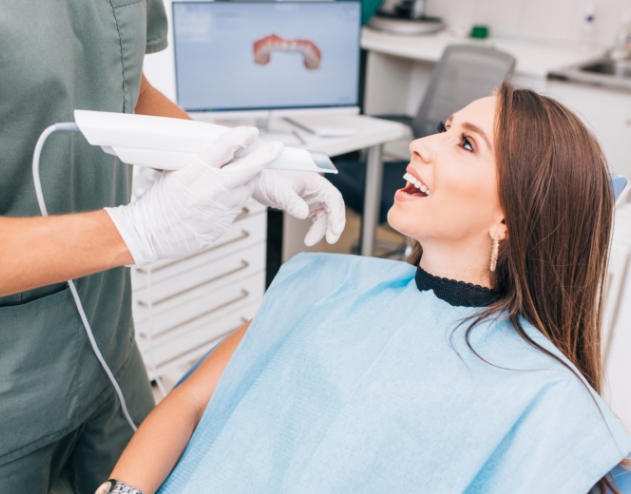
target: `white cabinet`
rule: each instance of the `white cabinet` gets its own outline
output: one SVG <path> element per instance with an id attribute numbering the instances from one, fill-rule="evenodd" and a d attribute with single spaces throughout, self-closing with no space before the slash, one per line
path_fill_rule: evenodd
<path id="1" fill-rule="evenodd" d="M 225 336 L 238 328 L 253 317 L 262 299 L 265 288 L 267 215 L 265 208 L 254 201 L 250 201 L 229 231 L 206 250 L 181 260 L 161 261 L 145 267 L 132 269 L 133 310 L 137 341 L 151 380 L 174 370 L 186 368 L 216 344 Z"/>
<path id="2" fill-rule="evenodd" d="M 559 81 L 549 81 L 546 93 L 559 101 L 580 116 L 597 138 L 613 171 L 624 176 L 631 177 L 631 93 L 619 90 Z"/>

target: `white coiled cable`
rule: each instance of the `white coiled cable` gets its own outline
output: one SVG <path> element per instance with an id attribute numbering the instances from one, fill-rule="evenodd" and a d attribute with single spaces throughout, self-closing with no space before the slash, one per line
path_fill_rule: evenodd
<path id="1" fill-rule="evenodd" d="M 128 411 L 126 403 L 121 389 L 100 351 L 95 340 L 90 324 L 84 310 L 75 285 L 71 279 L 67 281 L 92 348 L 101 365 L 113 386 L 120 401 L 123 414 L 132 429 L 136 432 L 137 428 Z M 39 167 L 40 155 L 46 139 L 55 131 L 80 131 L 79 127 L 73 122 L 59 123 L 46 128 L 40 136 L 36 144 L 33 157 L 32 168 L 33 178 L 37 199 L 42 216 L 48 216 L 48 214 L 43 195 L 40 178 Z"/>

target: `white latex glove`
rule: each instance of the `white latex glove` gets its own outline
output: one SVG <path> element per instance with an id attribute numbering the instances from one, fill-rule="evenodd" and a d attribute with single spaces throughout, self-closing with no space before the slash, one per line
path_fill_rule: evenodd
<path id="1" fill-rule="evenodd" d="M 221 168 L 232 159 L 235 152 L 252 144 L 258 136 L 258 129 L 250 127 L 238 127 L 227 132 L 212 142 L 207 150 L 185 167 L 171 172 L 163 172 L 150 189 L 139 200 L 127 205 L 106 209 L 130 251 L 136 265 L 141 266 L 163 259 L 179 258 L 193 254 L 205 248 L 224 233 L 231 225 L 251 196 L 255 185 L 254 179 L 262 169 L 281 154 L 284 145 L 277 142 L 267 144 L 245 157 Z"/>
<path id="2" fill-rule="evenodd" d="M 336 243 L 345 227 L 345 206 L 340 192 L 327 180 L 316 173 L 291 171 L 265 170 L 255 179 L 253 198 L 264 205 L 285 210 L 291 215 L 299 219 L 311 218 L 313 222 L 304 240 L 306 246 L 312 246 L 319 242 L 326 234 L 327 243 Z"/>

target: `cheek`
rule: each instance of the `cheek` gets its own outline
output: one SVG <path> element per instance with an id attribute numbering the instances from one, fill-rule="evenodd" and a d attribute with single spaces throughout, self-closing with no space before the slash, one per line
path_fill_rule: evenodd
<path id="1" fill-rule="evenodd" d="M 407 235 L 405 224 L 405 215 L 403 215 L 399 204 L 395 202 L 388 212 L 387 217 L 387 221 L 390 226 L 395 230 L 402 234 Z"/>
<path id="2" fill-rule="evenodd" d="M 488 226 L 498 203 L 497 192 L 495 184 L 495 177 L 493 173 L 482 174 L 478 172 L 462 174 L 447 181 L 439 194 L 436 194 L 435 212 L 437 220 L 444 222 L 446 227 L 456 231 L 468 232 L 477 231 Z"/>

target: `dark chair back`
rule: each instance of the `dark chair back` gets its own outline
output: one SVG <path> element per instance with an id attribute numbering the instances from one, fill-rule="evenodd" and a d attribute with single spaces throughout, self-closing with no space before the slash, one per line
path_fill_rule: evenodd
<path id="1" fill-rule="evenodd" d="M 490 95 L 495 88 L 507 77 L 513 73 L 516 61 L 512 55 L 488 47 L 464 45 L 453 45 L 446 48 L 432 75 L 429 85 L 417 114 L 412 121 L 412 126 L 415 138 L 424 137 L 435 133 L 439 123 L 477 99 Z"/>

